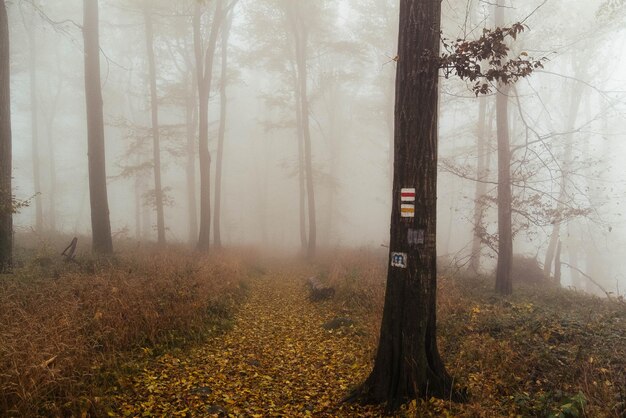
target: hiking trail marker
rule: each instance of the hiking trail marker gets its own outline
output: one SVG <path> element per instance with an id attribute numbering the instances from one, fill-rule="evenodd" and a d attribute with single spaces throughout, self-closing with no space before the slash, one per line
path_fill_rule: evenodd
<path id="1" fill-rule="evenodd" d="M 391 266 L 394 267 L 403 268 L 403 269 L 407 267 L 407 255 L 406 253 L 396 252 L 392 252 L 391 255 Z"/>
<path id="2" fill-rule="evenodd" d="M 415 206 L 414 201 L 415 203 L 416 195 L 415 188 L 401 188 L 401 205 L 400 209 L 401 217 L 406 218 L 414 218 L 415 214 Z"/>

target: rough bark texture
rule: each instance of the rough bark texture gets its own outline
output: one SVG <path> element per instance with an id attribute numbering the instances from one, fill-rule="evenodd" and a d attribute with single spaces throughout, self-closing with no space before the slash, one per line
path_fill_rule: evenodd
<path id="1" fill-rule="evenodd" d="M 512 293 L 512 279 L 511 275 L 513 251 L 512 228 L 512 208 L 511 171 L 511 157 L 509 133 L 508 108 L 508 94 L 510 90 L 508 86 L 500 83 L 496 97 L 496 113 L 498 156 L 498 179 L 497 196 L 498 208 L 498 255 L 496 271 L 496 291 L 501 294 L 507 295 Z M 495 10 L 495 27 L 502 27 L 504 23 L 504 11 L 503 0 L 498 0 Z"/>
<path id="2" fill-rule="evenodd" d="M 476 173 L 476 185 L 474 201 L 474 225 L 473 238 L 471 250 L 471 256 L 469 270 L 477 274 L 480 270 L 481 256 L 482 236 L 484 229 L 483 221 L 485 209 L 485 205 L 482 199 L 485 195 L 487 191 L 487 186 L 485 182 L 487 174 L 487 154 L 489 151 L 487 146 L 488 140 L 485 127 L 486 123 L 486 114 L 487 100 L 485 96 L 481 96 L 479 99 L 478 123 L 476 135 L 477 162 Z"/>
<path id="3" fill-rule="evenodd" d="M 155 195 L 155 204 L 157 219 L 157 240 L 160 245 L 164 245 L 166 240 L 165 235 L 163 192 L 161 180 L 160 136 L 158 115 L 159 109 L 156 76 L 156 72 L 155 57 L 153 43 L 154 38 L 153 29 L 153 24 L 151 11 L 150 0 L 145 0 L 144 5 L 144 18 L 145 24 L 146 46 L 148 61 L 150 91 L 151 103 L 151 115 L 153 146 L 153 152 Z"/>
<path id="4" fill-rule="evenodd" d="M 85 68 L 85 84 L 88 138 L 89 187 L 90 194 L 92 235 L 92 247 L 95 252 L 106 254 L 113 251 L 107 192 L 103 111 L 103 104 L 100 80 L 100 58 L 98 16 L 98 0 L 83 0 L 84 12 L 83 34 L 84 38 Z"/>
<path id="5" fill-rule="evenodd" d="M 202 6 L 198 1 L 195 5 L 194 22 L 194 47 L 198 85 L 199 115 L 199 152 L 200 174 L 200 218 L 199 235 L 197 247 L 198 251 L 208 251 L 210 244 L 211 215 L 210 198 L 210 177 L 211 157 L 208 146 L 208 110 L 213 68 L 214 55 L 222 17 L 222 1 L 218 0 L 213 18 L 209 37 L 206 48 L 201 36 L 201 10 Z"/>
<path id="6" fill-rule="evenodd" d="M 221 248 L 221 235 L 220 231 L 221 209 L 221 191 L 222 181 L 223 159 L 224 144 L 226 125 L 227 99 L 227 85 L 228 79 L 227 75 L 228 65 L 228 47 L 229 37 L 233 14 L 231 12 L 226 20 L 222 31 L 221 48 L 221 69 L 220 92 L 220 115 L 218 135 L 218 143 L 216 159 L 215 199 L 214 228 L 214 244 L 216 248 Z"/>
<path id="7" fill-rule="evenodd" d="M 393 195 L 389 263 L 393 253 L 406 253 L 406 268 L 389 266 L 384 309 L 379 344 L 373 371 L 356 395 L 365 401 L 386 402 L 390 410 L 403 402 L 416 397 L 438 396 L 447 398 L 452 393 L 452 381 L 446 370 L 438 352 L 436 338 L 436 223 L 438 64 L 432 57 L 439 55 L 440 33 L 440 0 L 400 0 L 400 28 L 396 88 Z M 415 188 L 415 218 L 401 218 L 401 188 Z M 413 245 L 409 243 L 408 235 L 411 230 L 423 235 L 423 240 L 418 239 Z"/>
<path id="8" fill-rule="evenodd" d="M 8 19 L 4 0 L 1 0 L 0 5 L 0 273 L 10 271 L 12 264 L 13 232 L 12 215 L 12 187 L 11 183 L 12 167 L 11 117 L 10 102 L 10 55 Z"/>

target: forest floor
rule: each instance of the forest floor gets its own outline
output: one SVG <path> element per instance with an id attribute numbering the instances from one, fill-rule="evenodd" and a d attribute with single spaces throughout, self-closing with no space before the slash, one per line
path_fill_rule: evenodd
<path id="1" fill-rule="evenodd" d="M 262 417 L 277 416 L 354 417 L 385 416 L 383 409 L 341 402 L 355 386 L 364 381 L 372 367 L 384 294 L 384 263 L 358 255 L 356 259 L 342 259 L 322 268 L 321 278 L 338 289 L 335 298 L 315 303 L 308 299 L 306 278 L 321 267 L 297 265 L 275 267 L 248 281 L 249 295 L 235 316 L 233 328 L 203 345 L 186 350 L 176 350 L 154 357 L 120 382 L 112 415 Z M 465 405 L 432 398 L 412 402 L 394 415 L 400 417 L 434 417 L 445 416 L 482 417 L 623 417 L 626 413 L 626 307 L 622 301 L 609 302 L 577 292 L 550 287 L 516 285 L 515 296 L 503 299 L 492 292 L 491 281 L 458 277 L 440 277 L 439 292 L 439 346 L 448 368 L 459 386 L 468 389 L 470 400 Z M 345 317 L 355 322 L 336 329 L 327 329 L 329 321 Z"/>
<path id="2" fill-rule="evenodd" d="M 369 371 L 371 350 L 362 331 L 353 325 L 326 330 L 323 325 L 339 316 L 330 302 L 311 303 L 307 297 L 305 282 L 287 270 L 264 275 L 249 281 L 249 297 L 237 313 L 232 330 L 202 346 L 185 351 L 172 352 L 161 355 L 139 373 L 124 382 L 121 393 L 117 398 L 118 409 L 114 414 L 129 416 L 238 416 L 255 417 L 278 416 L 381 416 L 381 410 L 341 402 L 350 388 L 363 381 Z"/>
<path id="3" fill-rule="evenodd" d="M 344 250 L 323 255 L 315 262 L 265 259 L 249 251 L 215 252 L 207 257 L 172 248 L 166 251 L 136 250 L 108 259 L 81 258 L 75 263 L 65 263 L 54 256 L 28 255 L 12 275 L 0 275 L 0 416 L 15 417 L 89 416 L 288 417 L 384 417 L 383 409 L 341 402 L 353 388 L 365 380 L 373 364 L 384 301 L 387 253 L 383 250 Z M 457 387 L 468 390 L 469 402 L 461 404 L 432 398 L 414 401 L 395 413 L 395 417 L 557 417 L 622 418 L 626 416 L 626 304 L 622 297 L 600 298 L 545 282 L 525 283 L 530 276 L 527 267 L 517 276 L 512 297 L 495 295 L 492 276 L 474 277 L 459 271 L 442 270 L 438 281 L 438 346 Z M 332 299 L 313 302 L 309 298 L 305 279 L 314 275 L 337 290 Z"/>

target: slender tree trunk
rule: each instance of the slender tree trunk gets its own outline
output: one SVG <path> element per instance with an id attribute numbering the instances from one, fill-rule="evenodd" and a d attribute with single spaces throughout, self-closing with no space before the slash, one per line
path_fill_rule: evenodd
<path id="1" fill-rule="evenodd" d="M 567 197 L 567 182 L 569 178 L 569 172 L 572 162 L 572 149 L 573 135 L 569 133 L 564 138 L 565 146 L 561 170 L 561 179 L 558 202 L 556 208 L 557 217 L 564 208 L 564 204 Z M 551 234 L 544 262 L 544 274 L 549 277 L 551 273 L 551 268 L 555 255 L 556 248 L 560 235 L 561 222 L 557 219 L 553 224 L 553 228 Z M 572 91 L 567 122 L 565 128 L 566 132 L 571 132 L 574 128 L 582 99 L 582 89 L 576 88 Z"/>
<path id="2" fill-rule="evenodd" d="M 501 294 L 507 295 L 512 293 L 512 280 L 511 276 L 513 249 L 512 236 L 512 196 L 510 172 L 511 162 L 508 117 L 508 99 L 509 87 L 500 84 L 496 99 L 496 113 L 498 148 L 498 185 L 497 189 L 498 215 L 498 253 L 496 273 L 496 291 Z"/>
<path id="3" fill-rule="evenodd" d="M 231 12 L 225 22 L 222 30 L 221 53 L 221 69 L 220 92 L 220 116 L 218 136 L 218 143 L 216 159 L 215 199 L 214 230 L 214 244 L 216 248 L 221 248 L 220 222 L 221 220 L 221 203 L 222 175 L 224 142 L 226 126 L 227 98 L 227 88 L 228 78 L 227 74 L 228 66 L 228 44 L 231 25 L 233 16 Z"/>
<path id="4" fill-rule="evenodd" d="M 12 156 L 10 82 L 10 49 L 8 19 L 5 1 L 0 0 L 0 274 L 10 271 L 12 267 L 13 234 L 12 209 L 13 205 L 12 198 Z"/>
<path id="5" fill-rule="evenodd" d="M 84 35 L 86 109 L 87 113 L 89 176 L 92 234 L 92 242 L 93 250 L 98 253 L 107 254 L 113 251 L 107 192 L 106 173 L 103 104 L 100 80 L 100 58 L 98 16 L 98 0 L 83 0 L 84 10 L 83 37 Z"/>
<path id="6" fill-rule="evenodd" d="M 484 228 L 483 221 L 485 209 L 483 198 L 485 196 L 487 187 L 485 182 L 487 174 L 487 159 L 488 149 L 487 145 L 488 139 L 485 131 L 486 121 L 487 98 L 484 96 L 479 97 L 479 106 L 477 130 L 476 135 L 477 162 L 476 175 L 477 180 L 476 185 L 474 201 L 474 228 L 470 259 L 470 271 L 476 273 L 480 272 L 482 239 L 484 232 Z"/>
<path id="7" fill-rule="evenodd" d="M 301 101 L 301 96 L 298 81 L 298 74 L 294 61 L 293 72 L 295 97 L 296 119 L 296 123 L 298 147 L 298 175 L 299 197 L 299 225 L 301 245 L 301 249 L 303 253 L 306 253 L 308 247 L 308 243 L 306 225 L 306 189 L 305 178 L 304 155 L 303 133 L 302 110 L 300 105 Z"/>
<path id="8" fill-rule="evenodd" d="M 216 6 L 206 50 L 201 35 L 201 4 L 196 1 L 194 17 L 194 46 L 198 83 L 199 115 L 199 152 L 200 174 L 200 219 L 199 236 L 197 250 L 208 252 L 210 244 L 211 213 L 210 202 L 210 177 L 211 157 L 208 146 L 208 109 L 212 78 L 215 49 L 222 17 L 222 0 L 217 0 Z"/>
<path id="9" fill-rule="evenodd" d="M 497 189 L 498 213 L 498 254 L 496 272 L 496 291 L 501 294 L 507 295 L 512 293 L 512 280 L 511 275 L 513 251 L 512 228 L 512 200 L 511 167 L 511 157 L 509 133 L 508 106 L 508 94 L 510 90 L 509 85 L 499 84 L 496 99 L 496 114 L 498 153 L 498 185 Z M 495 12 L 495 27 L 502 27 L 504 23 L 504 0 L 498 0 Z"/>
<path id="10" fill-rule="evenodd" d="M 35 29 L 33 24 L 28 30 L 30 48 L 29 65 L 30 87 L 31 123 L 31 147 L 33 170 L 33 177 L 35 197 L 35 210 L 36 214 L 35 223 L 35 228 L 37 232 L 43 232 L 43 214 L 41 190 L 40 156 L 39 147 L 39 110 L 37 96 L 38 91 L 37 68 L 36 58 L 38 54 Z"/>
<path id="11" fill-rule="evenodd" d="M 189 241 L 194 243 L 198 236 L 198 221 L 196 191 L 196 136 L 198 117 L 198 106 L 196 106 L 197 88 L 197 80 L 195 71 L 192 71 L 191 80 L 191 91 L 187 97 L 186 116 L 187 146 L 187 159 L 186 172 L 188 205 L 189 231 Z"/>
<path id="12" fill-rule="evenodd" d="M 554 280 L 556 284 L 560 285 L 561 283 L 561 254 L 562 244 L 560 240 L 559 240 L 557 245 L 555 259 L 555 273 Z"/>
<path id="13" fill-rule="evenodd" d="M 164 245 L 166 240 L 165 234 L 163 192 L 161 178 L 160 136 L 158 116 L 159 108 L 156 78 L 156 70 L 154 48 L 153 43 L 154 39 L 152 18 L 150 0 L 144 0 L 144 13 L 146 44 L 148 63 L 151 104 L 151 121 L 152 125 L 154 176 L 155 192 L 155 203 L 157 219 L 157 240 L 159 245 Z"/>
<path id="14" fill-rule="evenodd" d="M 298 104 L 301 110 L 302 132 L 304 151 L 304 160 L 309 228 L 308 233 L 307 258 L 311 259 L 315 257 L 316 249 L 316 216 L 311 144 L 310 120 L 307 87 L 308 75 L 306 58 L 308 45 L 308 35 L 306 26 L 302 20 L 300 6 L 301 8 L 301 2 L 294 2 L 292 6 L 294 8 L 292 12 L 292 23 L 295 46 L 298 87 L 300 101 Z"/>
<path id="15" fill-rule="evenodd" d="M 50 186 L 49 191 L 49 204 L 48 219 L 50 231 L 55 232 L 56 230 L 56 194 L 57 192 L 56 187 L 57 183 L 56 176 L 56 166 L 55 151 L 53 130 L 54 116 L 50 116 L 46 123 L 46 133 L 48 150 L 49 154 L 48 158 L 49 162 L 49 182 Z M 50 112 L 54 112 L 53 108 Z"/>
<path id="16" fill-rule="evenodd" d="M 137 175 L 134 179 L 134 189 L 135 211 L 135 238 L 138 242 L 142 241 L 141 231 L 142 219 L 142 204 L 140 184 L 140 179 Z"/>
<path id="17" fill-rule="evenodd" d="M 581 276 L 579 270 L 579 257 L 580 253 L 579 248 L 579 234 L 578 228 L 574 228 L 571 222 L 567 224 L 567 236 L 568 234 L 567 247 L 568 253 L 569 265 L 574 267 L 570 269 L 570 274 L 573 287 L 579 289 L 581 285 Z"/>
<path id="18" fill-rule="evenodd" d="M 388 276 L 380 338 L 373 371 L 358 392 L 366 401 L 387 402 L 388 409 L 394 409 L 402 403 L 414 398 L 436 396 L 448 398 L 452 391 L 452 381 L 446 370 L 438 352 L 436 338 L 436 249 L 437 129 L 438 79 L 438 61 L 428 58 L 439 54 L 441 1 L 437 0 L 400 0 L 399 58 L 397 69 L 395 118 L 394 177 Z M 414 202 L 408 203 L 401 198 L 401 191 L 407 194 L 406 188 L 415 188 Z M 411 211 L 404 205 L 414 205 L 414 217 L 407 216 Z"/>
<path id="19" fill-rule="evenodd" d="M 49 202 L 48 217 L 49 227 L 52 232 L 56 232 L 56 204 L 57 182 L 57 174 L 55 152 L 55 147 L 54 124 L 58 111 L 57 111 L 64 83 L 59 72 L 59 78 L 52 103 L 45 117 L 45 122 L 47 143 L 49 167 L 48 176 L 49 174 Z M 57 54 L 57 58 L 59 58 L 58 53 Z"/>

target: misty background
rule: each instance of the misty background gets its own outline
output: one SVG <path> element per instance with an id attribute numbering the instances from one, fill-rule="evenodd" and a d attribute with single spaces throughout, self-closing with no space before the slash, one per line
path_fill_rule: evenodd
<path id="1" fill-rule="evenodd" d="M 626 85 L 626 31 L 624 6 L 617 0 L 512 1 L 506 11 L 506 23 L 522 22 L 530 28 L 512 46 L 514 52 L 547 58 L 543 69 L 517 83 L 509 93 L 514 207 L 514 252 L 537 258 L 542 263 L 556 218 L 561 219 L 562 260 L 591 276 L 608 291 L 625 294 L 626 270 L 621 258 L 626 250 L 626 227 L 621 204 L 625 193 Z M 332 250 L 341 247 L 379 247 L 388 243 L 391 196 L 393 117 L 398 2 L 385 0 L 317 0 L 309 5 L 306 24 L 309 32 L 307 63 L 318 245 Z M 235 6 L 228 44 L 218 41 L 209 113 L 211 168 L 215 170 L 221 82 L 226 82 L 228 99 L 222 175 L 221 230 L 223 246 L 255 245 L 289 254 L 300 253 L 298 160 L 291 35 L 279 0 L 242 0 Z M 82 8 L 79 1 L 13 1 L 8 8 L 11 33 L 12 114 L 15 195 L 30 204 L 14 217 L 16 233 L 34 233 L 43 240 L 51 232 L 73 235 L 90 234 L 82 33 Z M 157 239 L 150 125 L 150 102 L 143 1 L 100 0 L 100 34 L 109 204 L 113 238 L 148 243 Z M 487 244 L 497 232 L 495 198 L 497 184 L 494 95 L 476 99 L 469 83 L 442 77 L 440 101 L 440 163 L 438 201 L 438 254 L 455 268 L 467 265 L 473 241 L 477 159 L 484 158 L 487 171 L 479 177 L 486 186 L 482 270 L 489 273 L 495 263 L 495 252 Z M 189 148 L 187 133 L 189 104 L 196 105 L 193 80 L 192 0 L 151 2 L 159 109 L 166 235 L 168 242 L 195 243 L 198 237 L 192 221 L 194 209 L 188 179 L 190 151 L 197 160 L 197 144 Z M 482 0 L 443 1 L 443 38 L 478 38 L 484 28 L 493 27 L 493 5 Z M 572 268 L 563 267 L 563 283 L 596 293 L 600 290 Z M 480 100 L 485 100 L 488 145 L 479 153 L 477 144 Z M 228 69 L 222 74 L 220 60 L 221 48 L 228 47 Z M 195 192 L 198 196 L 199 175 L 195 172 Z"/>

